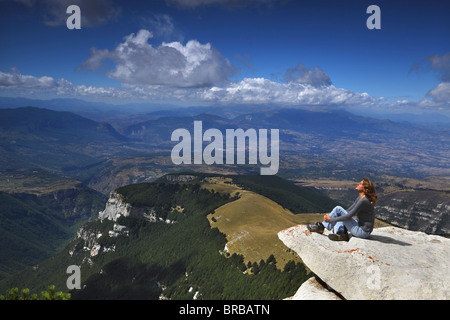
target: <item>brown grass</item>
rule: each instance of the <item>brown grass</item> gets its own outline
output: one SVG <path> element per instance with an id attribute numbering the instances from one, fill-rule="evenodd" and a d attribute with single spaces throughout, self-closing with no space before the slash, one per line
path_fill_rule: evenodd
<path id="1" fill-rule="evenodd" d="M 287 261 L 292 260 L 297 261 L 301 261 L 299 257 L 288 249 L 278 238 L 277 233 L 286 228 L 299 224 L 303 224 L 320 220 L 323 214 L 309 214 L 295 215 L 290 211 L 282 207 L 277 203 L 263 196 L 253 192 L 241 189 L 235 185 L 228 184 L 223 180 L 215 180 L 204 184 L 203 187 L 214 190 L 218 192 L 224 192 L 232 194 L 239 192 L 240 198 L 215 210 L 214 214 L 208 215 L 208 219 L 212 227 L 216 227 L 227 236 L 227 247 L 230 254 L 236 253 L 244 255 L 245 263 L 249 262 L 259 262 L 261 259 L 266 260 L 272 253 L 277 261 L 277 265 L 281 270 Z M 214 217 L 216 222 L 211 219 Z"/>
<path id="2" fill-rule="evenodd" d="M 278 238 L 277 233 L 284 229 L 300 224 L 304 224 L 322 221 L 324 213 L 294 214 L 277 203 L 257 193 L 242 189 L 235 185 L 231 184 L 231 179 L 219 178 L 210 178 L 203 183 L 202 187 L 215 190 L 216 192 L 227 193 L 234 195 L 238 192 L 241 198 L 216 209 L 214 214 L 207 215 L 207 217 L 212 227 L 216 227 L 227 236 L 227 247 L 230 254 L 236 253 L 244 255 L 244 262 L 258 262 L 262 259 L 265 260 L 272 254 L 276 257 L 278 268 L 282 269 L 286 263 L 290 260 L 301 262 L 300 257 L 287 248 Z M 389 224 L 380 221 L 376 221 L 376 227 L 385 226 Z M 215 221 L 211 220 L 214 216 Z"/>

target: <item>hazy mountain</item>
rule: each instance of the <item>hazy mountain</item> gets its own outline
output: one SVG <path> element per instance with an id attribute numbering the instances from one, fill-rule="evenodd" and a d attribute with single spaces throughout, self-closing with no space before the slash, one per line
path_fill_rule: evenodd
<path id="1" fill-rule="evenodd" d="M 77 166 L 91 163 L 100 157 L 121 152 L 120 147 L 129 140 L 118 133 L 109 124 L 96 122 L 68 112 L 60 112 L 32 107 L 0 110 L 0 149 L 2 153 L 0 160 L 0 168 L 5 169 L 29 168 L 36 167 L 59 168 L 72 165 Z"/>
<path id="2" fill-rule="evenodd" d="M 41 138 L 55 139 L 58 138 L 60 143 L 70 143 L 78 140 L 79 144 L 88 143 L 94 140 L 100 141 L 105 140 L 126 141 L 126 139 L 115 131 L 109 124 L 96 122 L 69 112 L 59 112 L 41 108 L 28 107 L 13 109 L 4 109 L 0 110 L 0 127 L 3 131 L 7 131 L 12 135 L 14 134 L 29 137 L 37 136 Z"/>
<path id="3" fill-rule="evenodd" d="M 262 113 L 276 111 L 287 107 L 276 105 L 238 105 L 196 106 L 181 106 L 169 104 L 147 103 L 130 103 L 117 105 L 100 102 L 95 102 L 78 99 L 67 98 L 44 100 L 14 97 L 0 97 L 0 109 L 30 106 L 45 108 L 56 111 L 69 111 L 90 119 L 101 122 L 108 122 L 116 127 L 116 124 L 120 126 L 137 122 L 155 119 L 164 116 L 191 116 L 203 113 L 208 113 L 231 119 L 242 114 Z M 402 112 L 404 113 L 383 113 L 376 110 L 370 110 L 358 108 L 355 108 L 346 110 L 353 114 L 383 120 L 389 120 L 397 122 L 408 122 L 414 124 L 421 124 L 430 127 L 437 125 L 442 126 L 450 124 L 450 118 L 440 113 L 428 112 L 423 114 Z M 304 107 L 301 106 L 297 107 L 291 107 L 291 109 L 300 109 L 313 111 L 336 110 L 325 106 Z"/>
<path id="4" fill-rule="evenodd" d="M 225 133 L 225 129 L 250 128 L 280 129 L 280 173 L 299 175 L 299 171 L 330 176 L 334 171 L 345 172 L 353 172 L 351 176 L 359 175 L 365 172 L 371 173 L 382 172 L 393 174 L 422 176 L 447 172 L 450 155 L 450 135 L 448 130 L 426 128 L 408 123 L 401 123 L 358 116 L 345 111 L 289 109 L 271 110 L 238 115 L 233 118 L 222 117 L 216 114 L 206 113 L 195 115 L 184 115 L 182 111 L 176 116 L 164 116 L 160 114 L 154 119 L 138 122 L 133 118 L 131 125 L 127 125 L 126 117 L 122 119 L 121 135 L 109 124 L 90 120 L 72 113 L 29 107 L 24 108 L 0 110 L 0 147 L 2 154 L 0 161 L 0 168 L 26 168 L 41 167 L 79 174 L 86 169 L 102 163 L 112 158 L 157 153 L 168 155 L 176 142 L 171 142 L 171 133 L 178 128 L 187 128 L 193 135 L 193 125 L 196 120 L 202 120 L 203 131 L 214 127 Z M 202 109 L 192 109 L 192 114 Z"/>
<path id="5" fill-rule="evenodd" d="M 281 110 L 262 112 L 241 115 L 231 119 L 209 114 L 202 114 L 194 116 L 163 117 L 134 124 L 123 129 L 122 133 L 131 139 L 137 139 L 150 145 L 163 147 L 169 152 L 175 143 L 170 141 L 171 132 L 178 128 L 187 128 L 193 135 L 193 125 L 196 120 L 202 121 L 204 131 L 210 128 L 217 128 L 225 134 L 225 129 L 250 128 L 280 129 L 280 156 L 283 169 L 296 170 L 306 164 L 311 163 L 307 170 L 311 172 L 323 171 L 325 175 L 330 175 L 330 167 L 342 171 L 359 169 L 363 172 L 387 172 L 391 174 L 426 175 L 450 169 L 448 165 L 450 157 L 450 132 L 440 129 L 430 129 L 408 123 L 400 123 L 355 115 L 345 111 L 313 111 L 298 109 L 281 109 Z"/>

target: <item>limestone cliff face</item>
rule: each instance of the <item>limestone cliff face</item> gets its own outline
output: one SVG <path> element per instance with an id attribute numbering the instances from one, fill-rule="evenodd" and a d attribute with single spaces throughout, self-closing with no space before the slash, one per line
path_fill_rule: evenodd
<path id="1" fill-rule="evenodd" d="M 82 248 L 76 246 L 71 250 L 69 251 L 69 255 L 72 256 L 80 250 L 86 251 L 90 252 L 90 256 L 93 257 L 102 251 L 105 252 L 114 251 L 114 247 L 107 248 L 103 248 L 97 241 L 102 235 L 102 233 L 97 233 L 87 230 L 82 227 L 78 230 L 77 235 L 77 239 L 81 239 L 83 242 Z M 89 263 L 92 264 L 92 262 L 90 259 Z"/>
<path id="2" fill-rule="evenodd" d="M 144 219 L 150 222 L 163 222 L 169 224 L 176 222 L 169 219 L 165 220 L 157 216 L 155 209 L 151 207 L 135 207 L 128 203 L 123 199 L 123 196 L 115 191 L 111 192 L 104 210 L 99 212 L 98 219 L 101 220 L 107 219 L 109 220 L 116 221 L 120 216 L 129 217 Z"/>
<path id="3" fill-rule="evenodd" d="M 153 208 L 148 208 L 134 207 L 128 203 L 125 202 L 122 195 L 121 195 L 115 191 L 111 192 L 104 210 L 99 212 L 98 218 L 101 220 L 107 219 L 115 221 L 121 216 L 128 217 L 143 218 L 153 222 L 157 220 L 155 212 Z"/>
<path id="4" fill-rule="evenodd" d="M 376 209 L 376 214 L 378 218 L 400 227 L 412 230 L 435 234 L 450 234 L 450 195 L 446 192 L 442 192 L 422 190 L 404 191 L 383 196 L 377 204 Z"/>
<path id="5" fill-rule="evenodd" d="M 102 220 L 107 219 L 115 221 L 122 215 L 125 216 L 129 216 L 131 211 L 132 206 L 124 201 L 122 196 L 116 192 L 112 191 L 106 205 L 105 209 L 99 213 L 99 219 Z"/>
<path id="6" fill-rule="evenodd" d="M 413 300 L 439 299 L 450 300 L 450 239 L 439 236 L 392 227 L 379 228 L 374 230 L 369 239 L 361 239 L 352 236 L 348 242 L 337 242 L 329 240 L 325 234 L 310 233 L 304 225 L 299 225 L 279 232 L 278 236 L 286 246 L 297 252 L 303 261 L 326 285 L 337 293 L 336 297 L 348 299 L 390 300 L 394 299 Z M 299 291 L 293 298 L 307 297 L 312 300 L 310 287 L 318 288 L 309 282 L 301 286 Z M 317 299 L 323 299 L 326 295 L 322 295 Z"/>

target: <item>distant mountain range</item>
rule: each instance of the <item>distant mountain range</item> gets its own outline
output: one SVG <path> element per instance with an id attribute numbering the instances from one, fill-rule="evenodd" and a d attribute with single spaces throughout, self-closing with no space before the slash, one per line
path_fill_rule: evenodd
<path id="1" fill-rule="evenodd" d="M 109 104 L 101 102 L 95 102 L 78 99 L 69 99 L 67 98 L 44 100 L 14 97 L 0 97 L 0 109 L 30 106 L 49 109 L 56 111 L 69 111 L 94 120 L 102 122 L 118 122 L 122 119 L 148 120 L 163 116 L 190 116 L 205 113 L 212 113 L 227 118 L 233 118 L 238 115 L 270 111 L 275 111 L 284 108 L 279 106 L 261 105 L 252 105 L 198 106 L 181 106 L 168 104 L 148 103 Z M 354 114 L 381 120 L 389 120 L 397 122 L 407 122 L 415 124 L 434 125 L 445 126 L 450 124 L 450 117 L 429 110 L 425 113 L 420 114 L 416 113 L 397 112 L 387 113 L 375 112 L 363 108 L 360 110 L 355 108 L 347 111 Z M 321 110 L 327 110 L 327 106 L 302 107 L 298 107 L 312 111 Z"/>
<path id="2" fill-rule="evenodd" d="M 96 122 L 69 112 L 60 112 L 32 107 L 25 107 L 21 108 L 0 110 L 0 146 L 2 153 L 0 160 L 0 168 L 13 169 L 36 167 L 55 168 L 61 168 L 66 166 L 88 164 L 94 162 L 99 157 L 115 152 L 116 146 L 127 142 L 127 138 L 117 133 L 115 129 L 109 124 Z"/>
<path id="3" fill-rule="evenodd" d="M 395 174 L 423 176 L 450 173 L 450 129 L 428 128 L 404 122 L 401 123 L 358 116 L 345 111 L 329 110 L 314 111 L 299 109 L 283 109 L 243 114 L 230 118 L 208 113 L 185 115 L 180 111 L 178 115 L 146 114 L 153 119 L 137 122 L 136 116 L 120 118 L 121 125 L 114 127 L 108 123 L 91 120 L 72 113 L 32 107 L 11 109 L 0 109 L 0 168 L 11 169 L 41 167 L 62 172 L 76 168 L 85 168 L 113 158 L 123 156 L 159 153 L 169 155 L 175 143 L 171 141 L 171 133 L 177 128 L 185 128 L 193 132 L 193 122 L 200 119 L 203 123 L 203 130 L 214 128 L 221 130 L 241 128 L 245 130 L 251 128 L 280 129 L 280 174 L 287 171 L 294 174 L 300 168 L 309 172 L 343 170 L 353 174 L 385 172 Z M 199 109 L 183 109 L 187 112 L 195 113 Z M 144 115 L 139 118 L 145 119 Z"/>

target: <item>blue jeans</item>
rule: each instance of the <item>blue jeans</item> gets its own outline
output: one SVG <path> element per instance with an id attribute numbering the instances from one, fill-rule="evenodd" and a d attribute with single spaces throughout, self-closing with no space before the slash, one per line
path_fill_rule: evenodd
<path id="1" fill-rule="evenodd" d="M 353 236 L 361 238 L 369 238 L 370 234 L 362 229 L 358 224 L 358 222 L 352 218 L 345 221 L 333 222 L 321 222 L 327 230 L 331 230 L 333 228 L 334 233 L 344 233 L 344 225 L 347 229 Z M 331 219 L 332 218 L 347 215 L 347 211 L 341 207 L 338 206 L 333 209 L 329 215 Z"/>

